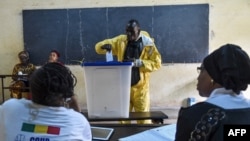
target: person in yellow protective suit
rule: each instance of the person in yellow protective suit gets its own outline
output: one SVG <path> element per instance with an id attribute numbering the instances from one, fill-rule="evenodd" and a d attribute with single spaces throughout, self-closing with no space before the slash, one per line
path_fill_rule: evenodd
<path id="1" fill-rule="evenodd" d="M 146 31 L 140 31 L 140 26 L 137 20 L 132 19 L 128 23 L 126 27 L 126 34 L 119 35 L 113 38 L 104 40 L 99 42 L 95 45 L 95 49 L 98 54 L 104 54 L 108 51 L 112 51 L 113 55 L 117 55 L 117 61 L 122 62 L 130 61 L 134 62 L 134 66 L 132 68 L 131 79 L 130 102 L 130 111 L 141 112 L 145 112 L 150 110 L 150 104 L 149 85 L 150 73 L 157 70 L 161 67 L 161 56 L 156 47 L 153 40 Z M 152 120 L 138 120 L 137 123 L 140 124 L 150 124 Z M 131 123 L 125 121 L 122 123 Z"/>

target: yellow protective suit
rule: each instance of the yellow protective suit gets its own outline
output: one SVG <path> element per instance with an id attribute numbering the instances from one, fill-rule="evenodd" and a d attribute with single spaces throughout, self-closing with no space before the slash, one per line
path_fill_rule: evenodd
<path id="1" fill-rule="evenodd" d="M 143 47 L 142 52 L 140 56 L 140 58 L 143 64 L 139 69 L 140 73 L 140 81 L 136 84 L 131 87 L 130 94 L 130 111 L 141 112 L 145 112 L 150 110 L 150 104 L 149 85 L 150 73 L 157 70 L 161 67 L 161 56 L 156 47 L 153 40 L 146 31 L 141 31 L 139 37 L 142 37 Z M 95 49 L 98 54 L 106 54 L 106 50 L 101 48 L 103 45 L 107 44 L 111 45 L 112 49 L 112 53 L 117 56 L 117 61 L 123 62 L 124 54 L 127 44 L 127 37 L 124 33 L 124 35 L 119 35 L 113 38 L 104 40 L 99 42 L 95 45 Z M 140 124 L 147 124 L 151 123 L 151 120 L 138 120 L 137 123 Z M 129 122 L 122 122 L 125 123 L 131 123 Z"/>

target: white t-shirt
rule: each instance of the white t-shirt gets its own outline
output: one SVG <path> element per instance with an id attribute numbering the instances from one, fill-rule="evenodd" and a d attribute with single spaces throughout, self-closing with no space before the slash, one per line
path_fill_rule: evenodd
<path id="1" fill-rule="evenodd" d="M 82 114 L 77 112 L 72 109 L 68 109 L 64 107 L 52 107 L 44 106 L 36 104 L 29 100 L 23 99 L 9 99 L 3 103 L 0 107 L 0 137 L 1 141 L 92 141 L 92 136 L 89 122 L 87 120 Z"/>

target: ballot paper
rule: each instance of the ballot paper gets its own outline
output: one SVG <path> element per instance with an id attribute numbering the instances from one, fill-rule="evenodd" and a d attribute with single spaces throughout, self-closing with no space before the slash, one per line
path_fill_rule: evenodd
<path id="1" fill-rule="evenodd" d="M 169 124 L 171 125 L 167 125 L 151 129 L 129 136 L 128 137 L 120 138 L 119 141 L 140 141 L 138 140 L 147 141 L 174 141 L 175 139 L 176 128 L 176 124 Z"/>
<path id="2" fill-rule="evenodd" d="M 106 54 L 106 62 L 108 62 L 113 61 L 113 57 L 112 50 L 111 51 L 107 51 Z"/>

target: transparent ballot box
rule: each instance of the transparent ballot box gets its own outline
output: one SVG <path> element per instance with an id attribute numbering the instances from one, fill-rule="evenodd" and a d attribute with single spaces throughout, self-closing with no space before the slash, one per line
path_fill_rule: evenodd
<path id="1" fill-rule="evenodd" d="M 87 101 L 88 118 L 111 118 L 122 117 L 126 118 L 129 117 L 129 110 L 130 92 L 131 76 L 132 62 L 126 62 L 123 63 L 119 62 L 99 62 L 89 63 L 85 62 L 84 64 L 83 62 L 85 85 Z"/>

